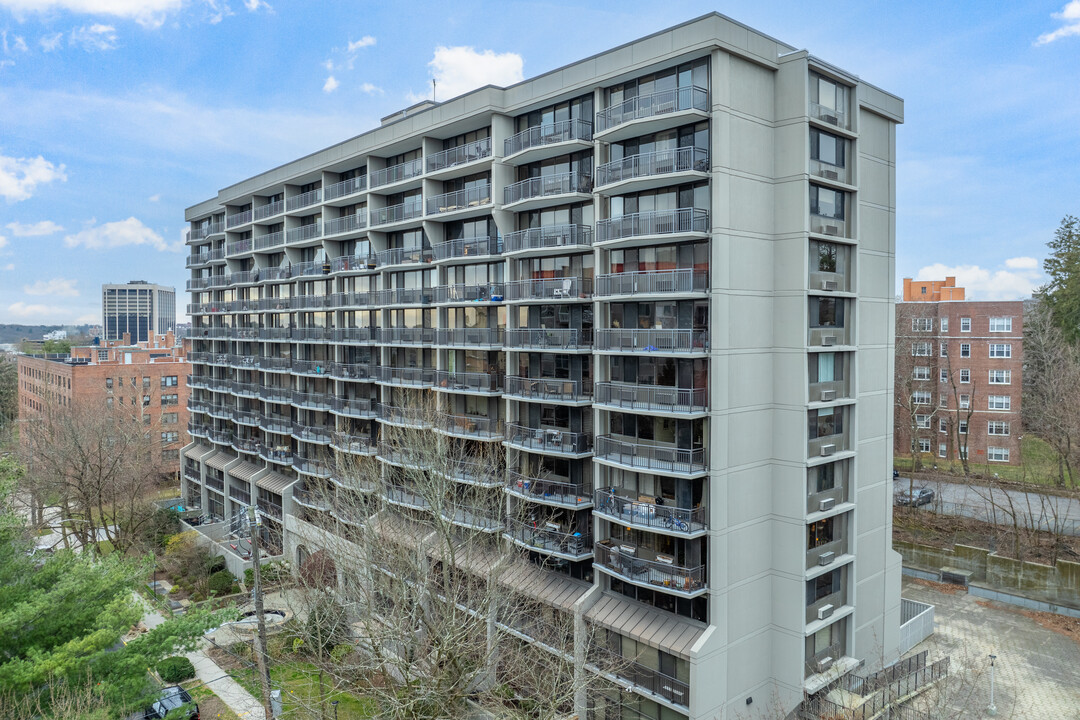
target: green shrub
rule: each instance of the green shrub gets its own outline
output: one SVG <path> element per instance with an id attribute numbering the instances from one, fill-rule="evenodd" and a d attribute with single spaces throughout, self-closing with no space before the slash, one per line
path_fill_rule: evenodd
<path id="1" fill-rule="evenodd" d="M 214 594 L 219 596 L 229 594 L 232 590 L 234 583 L 233 577 L 227 570 L 219 570 L 211 575 L 208 581 L 209 591 Z"/>
<path id="2" fill-rule="evenodd" d="M 181 656 L 171 656 L 158 663 L 157 668 L 158 673 L 163 681 L 170 684 L 178 683 L 195 677 L 195 670 L 192 663 L 188 658 Z"/>

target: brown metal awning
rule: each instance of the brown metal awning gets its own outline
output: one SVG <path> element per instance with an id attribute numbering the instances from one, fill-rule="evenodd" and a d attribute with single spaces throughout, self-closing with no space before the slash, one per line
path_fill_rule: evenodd
<path id="1" fill-rule="evenodd" d="M 686 659 L 690 658 L 690 651 L 706 628 L 702 623 L 645 606 L 615 594 L 605 593 L 586 614 L 587 620 L 625 636 Z"/>
<path id="2" fill-rule="evenodd" d="M 236 460 L 236 456 L 224 451 L 219 451 L 218 453 L 208 458 L 204 459 L 205 464 L 213 468 L 224 471 L 226 465 Z"/>
<path id="3" fill-rule="evenodd" d="M 241 462 L 240 464 L 229 469 L 229 474 L 241 480 L 250 482 L 255 475 L 265 469 L 264 467 L 247 462 Z"/>
<path id="4" fill-rule="evenodd" d="M 289 486 L 298 481 L 298 478 L 292 478 L 275 471 L 271 471 L 256 481 L 256 486 L 282 496 L 284 492 Z"/>
<path id="5" fill-rule="evenodd" d="M 199 460 L 216 450 L 215 448 L 200 444 L 188 449 L 185 453 L 185 457 L 195 460 Z"/>

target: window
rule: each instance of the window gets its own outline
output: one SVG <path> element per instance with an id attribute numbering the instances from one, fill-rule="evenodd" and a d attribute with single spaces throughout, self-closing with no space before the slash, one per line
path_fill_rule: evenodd
<path id="1" fill-rule="evenodd" d="M 929 415 L 917 414 L 914 417 L 917 427 L 921 429 L 929 429 L 931 426 L 931 419 Z"/>
<path id="2" fill-rule="evenodd" d="M 961 332 L 971 332 L 971 318 L 960 318 L 961 328 Z"/>
<path id="3" fill-rule="evenodd" d="M 930 332 L 933 328 L 933 318 L 912 318 L 912 331 L 917 332 Z"/>
<path id="4" fill-rule="evenodd" d="M 939 370 L 939 377 L 940 383 L 949 383 L 949 377 L 948 370 L 943 368 Z"/>
<path id="5" fill-rule="evenodd" d="M 971 382 L 970 369 L 960 369 L 960 382 L 963 384 L 967 384 Z"/>
<path id="6" fill-rule="evenodd" d="M 811 214 L 839 220 L 845 220 L 845 193 L 828 188 L 810 185 L 810 196 Z"/>
<path id="7" fill-rule="evenodd" d="M 179 433 L 176 431 L 170 431 L 166 432 L 161 432 L 161 440 L 163 444 L 167 444 L 177 442 L 179 438 Z"/>
<path id="8" fill-rule="evenodd" d="M 149 389 L 150 385 L 150 378 L 146 376 L 142 377 L 143 389 L 145 390 Z"/>
<path id="9" fill-rule="evenodd" d="M 996 344 L 992 342 L 989 346 L 989 358 L 1011 358 L 1011 344 L 1005 343 Z"/>
<path id="10" fill-rule="evenodd" d="M 113 380 L 110 376 L 109 378 L 105 378 L 105 387 L 110 391 L 113 387 Z"/>
<path id="11" fill-rule="evenodd" d="M 959 397 L 959 409 L 970 409 L 970 395 L 966 394 L 961 394 Z"/>
<path id="12" fill-rule="evenodd" d="M 947 443 L 939 443 L 938 451 L 938 455 L 941 459 L 947 457 Z"/>
<path id="13" fill-rule="evenodd" d="M 811 159 L 837 167 L 845 167 L 846 140 L 837 136 L 826 133 L 815 128 L 811 128 L 810 132 L 811 154 Z"/>
<path id="14" fill-rule="evenodd" d="M 1008 436 L 1010 433 L 1010 426 L 1009 422 L 1001 421 L 989 421 L 987 435 Z"/>
<path id="15" fill-rule="evenodd" d="M 989 384 L 1004 384 L 1006 385 L 1011 384 L 1011 370 L 989 370 Z"/>
<path id="16" fill-rule="evenodd" d="M 939 353 L 941 357 L 948 357 L 948 342 L 941 342 L 939 345 Z"/>
<path id="17" fill-rule="evenodd" d="M 913 370 L 913 379 L 918 380 L 930 380 L 930 368 L 927 366 L 916 366 Z"/>
<path id="18" fill-rule="evenodd" d="M 987 447 L 987 457 L 989 462 L 1009 462 L 1010 451 L 1008 448 L 992 447 Z"/>
<path id="19" fill-rule="evenodd" d="M 809 327 L 814 328 L 844 328 L 844 301 L 839 299 L 813 296 L 809 298 Z"/>
<path id="20" fill-rule="evenodd" d="M 931 453 L 931 443 L 929 439 L 925 438 L 919 438 L 918 443 L 919 453 Z"/>
<path id="21" fill-rule="evenodd" d="M 150 395 L 143 395 L 142 402 L 143 407 L 147 407 L 150 405 L 151 399 Z"/>
<path id="22" fill-rule="evenodd" d="M 176 424 L 178 421 L 178 413 L 173 412 L 171 413 L 163 413 L 161 416 L 161 422 L 163 425 L 172 424 Z"/>
<path id="23" fill-rule="evenodd" d="M 808 415 L 809 421 L 809 440 L 843 433 L 843 417 L 841 408 L 823 408 L 816 410 L 811 410 Z"/>
<path id="24" fill-rule="evenodd" d="M 960 348 L 960 358 L 967 358 L 971 357 L 971 347 L 970 343 L 961 343 Z"/>
<path id="25" fill-rule="evenodd" d="M 968 420 L 959 420 L 957 426 L 959 435 L 966 435 L 968 431 Z"/>
<path id="26" fill-rule="evenodd" d="M 948 433 L 948 420 L 945 418 L 939 418 L 939 433 Z"/>
<path id="27" fill-rule="evenodd" d="M 912 405 L 928 405 L 932 403 L 931 393 L 928 391 L 917 391 L 912 394 Z"/>
<path id="28" fill-rule="evenodd" d="M 939 408 L 948 408 L 948 394 L 944 392 L 939 394 Z"/>
<path id="29" fill-rule="evenodd" d="M 932 344 L 929 342 L 917 342 L 912 344 L 912 356 L 925 357 L 931 356 L 932 352 Z"/>
<path id="30" fill-rule="evenodd" d="M 949 323 L 949 319 L 946 317 L 944 317 L 939 319 L 940 332 L 944 333 L 948 331 Z"/>
<path id="31" fill-rule="evenodd" d="M 173 387 L 178 387 L 178 376 L 162 376 L 160 381 L 162 388 Z"/>
<path id="32" fill-rule="evenodd" d="M 989 332 L 1012 332 L 1012 317 L 991 317 L 989 320 Z"/>
<path id="33" fill-rule="evenodd" d="M 98 362 L 104 362 L 108 360 L 108 349 L 104 350 L 98 350 Z"/>
<path id="34" fill-rule="evenodd" d="M 179 449 L 174 449 L 172 450 L 162 450 L 162 460 L 179 460 Z"/>
<path id="35" fill-rule="evenodd" d="M 178 394 L 163 394 L 161 397 L 161 406 L 178 405 Z"/>
<path id="36" fill-rule="evenodd" d="M 106 397 L 106 404 L 108 408 L 112 408 L 114 404 L 114 398 L 110 397 Z"/>
<path id="37" fill-rule="evenodd" d="M 1006 395 L 990 395 L 988 398 L 988 410 L 1011 410 L 1011 397 Z"/>

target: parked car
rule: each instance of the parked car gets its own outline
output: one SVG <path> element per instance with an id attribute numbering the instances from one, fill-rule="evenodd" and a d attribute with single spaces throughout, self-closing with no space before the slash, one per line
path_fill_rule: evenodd
<path id="1" fill-rule="evenodd" d="M 154 703 L 144 711 L 143 720 L 158 720 L 166 717 L 169 713 L 173 713 L 172 717 L 178 717 L 187 720 L 201 720 L 198 705 L 194 701 L 189 693 L 180 686 L 168 686 L 163 689 Z M 172 712 L 180 709 L 179 713 Z"/>
<path id="2" fill-rule="evenodd" d="M 903 489 L 896 492 L 894 496 L 894 500 L 897 505 L 913 506 L 916 507 L 933 502 L 935 495 L 933 490 L 925 487 L 910 489 Z"/>
<path id="3" fill-rule="evenodd" d="M 895 467 L 892 472 L 892 476 L 894 480 L 898 479 L 900 476 L 899 472 Z"/>

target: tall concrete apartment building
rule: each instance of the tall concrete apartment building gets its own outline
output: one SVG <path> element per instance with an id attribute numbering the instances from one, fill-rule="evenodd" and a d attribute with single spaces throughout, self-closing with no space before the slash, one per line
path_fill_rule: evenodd
<path id="1" fill-rule="evenodd" d="M 126 284 L 103 284 L 102 289 L 102 309 L 104 340 L 109 341 L 122 340 L 125 333 L 129 333 L 133 342 L 148 342 L 156 335 L 175 331 L 176 321 L 176 297 L 175 288 L 153 284 L 143 281 L 131 281 Z"/>
<path id="2" fill-rule="evenodd" d="M 623 717 L 708 718 L 764 713 L 775 699 L 787 711 L 864 660 L 870 668 L 897 659 L 900 617 L 900 556 L 891 550 L 892 345 L 896 126 L 903 121 L 903 101 L 821 60 L 714 13 L 506 88 L 486 87 L 438 104 L 424 103 L 386 118 L 379 128 L 238 183 L 190 208 L 193 444 L 185 450 L 184 493 L 218 518 L 257 498 L 291 560 L 318 540 L 300 517 L 304 489 L 333 476 L 319 456 L 332 451 L 372 455 L 391 472 L 395 461 L 378 453 L 379 427 L 393 420 L 406 388 L 431 388 L 450 421 L 438 433 L 506 447 L 506 507 L 525 502 L 554 513 L 549 538 L 523 533 L 509 520 L 501 535 L 569 585 L 573 608 L 651 658 L 628 681 Z M 594 717 L 613 717 L 608 699 L 590 700 Z"/>
<path id="3" fill-rule="evenodd" d="M 963 287 L 957 287 L 954 276 L 941 281 L 913 281 L 905 278 L 903 300 L 896 310 L 896 420 L 895 455 L 908 457 L 917 452 L 928 465 L 940 460 L 956 461 L 966 452 L 969 462 L 981 465 L 1020 464 L 1020 453 L 1023 365 L 1023 301 L 968 301 Z"/>

